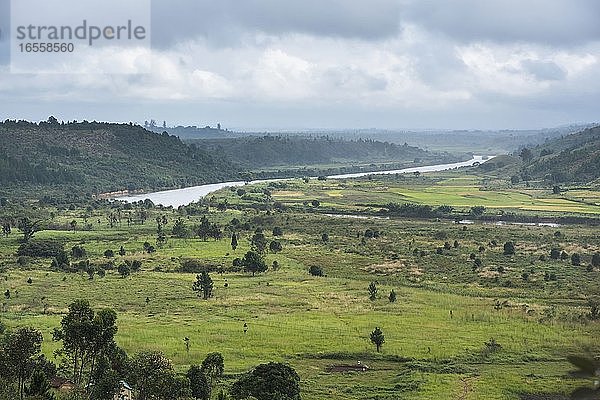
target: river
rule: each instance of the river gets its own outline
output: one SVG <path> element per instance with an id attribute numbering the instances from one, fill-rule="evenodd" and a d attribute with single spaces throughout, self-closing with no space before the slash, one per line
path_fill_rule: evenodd
<path id="1" fill-rule="evenodd" d="M 177 207 L 195 202 L 209 194 L 218 190 L 229 187 L 237 187 L 246 185 L 245 181 L 236 181 L 234 182 L 228 182 L 196 186 L 187 188 L 170 190 L 150 193 L 115 197 L 116 200 L 132 202 L 149 199 L 155 204 Z M 477 163 L 483 163 L 492 157 L 486 158 L 482 156 L 475 156 L 470 160 L 457 163 L 432 165 L 428 166 L 414 167 L 396 170 L 380 171 L 376 172 L 358 173 L 328 176 L 328 179 L 346 179 L 357 178 L 372 175 L 400 174 L 420 172 L 436 172 L 471 166 Z M 285 179 L 271 179 L 269 180 L 258 180 L 248 183 L 252 184 L 269 182 L 287 180 Z"/>

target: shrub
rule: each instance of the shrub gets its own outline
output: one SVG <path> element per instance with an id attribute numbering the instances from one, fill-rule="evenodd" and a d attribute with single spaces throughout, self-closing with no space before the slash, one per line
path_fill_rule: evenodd
<path id="1" fill-rule="evenodd" d="M 64 252 L 64 244 L 58 241 L 49 239 L 33 239 L 25 243 L 21 244 L 17 251 L 17 256 L 42 257 L 55 257 Z"/>
<path id="2" fill-rule="evenodd" d="M 317 276 L 321 277 L 325 275 L 324 274 L 322 269 L 320 266 L 316 266 L 314 265 L 309 268 L 309 273 L 313 276 Z"/>

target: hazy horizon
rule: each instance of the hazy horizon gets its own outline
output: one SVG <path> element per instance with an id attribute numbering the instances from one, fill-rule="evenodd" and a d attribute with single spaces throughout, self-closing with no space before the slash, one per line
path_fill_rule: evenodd
<path id="1" fill-rule="evenodd" d="M 458 0 L 441 4 L 432 1 L 392 0 L 336 0 L 284 3 L 268 0 L 232 1 L 153 0 L 152 9 L 151 73 L 145 74 L 94 74 L 104 60 L 89 59 L 89 74 L 10 74 L 6 34 L 0 42 L 0 118 L 43 120 L 51 115 L 64 120 L 142 121 L 152 118 L 165 120 L 171 125 L 217 125 L 245 131 L 369 129 L 415 130 L 430 129 L 538 129 L 599 120 L 596 106 L 600 99 L 600 31 L 595 16 L 600 15 L 600 3 L 588 0 L 529 1 L 525 4 L 513 0 L 482 2 L 471 0 Z M 112 48 L 110 56 L 125 66 L 137 61 L 134 49 Z M 9 0 L 0 0 L 0 30 L 7 32 Z"/>

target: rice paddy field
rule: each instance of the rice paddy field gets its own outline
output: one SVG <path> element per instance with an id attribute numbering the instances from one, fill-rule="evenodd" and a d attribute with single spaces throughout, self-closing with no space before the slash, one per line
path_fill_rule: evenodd
<path id="1" fill-rule="evenodd" d="M 52 228 L 35 234 L 35 239 L 56 239 L 65 243 L 65 249 L 83 245 L 92 264 L 103 265 L 110 261 L 103 255 L 107 249 L 127 251 L 111 259 L 115 266 L 126 260 L 142 260 L 142 270 L 124 278 L 113 268 L 103 277 L 52 270 L 49 259 L 30 258 L 17 265 L 18 231 L 0 239 L 0 290 L 12 293 L 3 299 L 0 319 L 7 327 L 34 326 L 44 333 L 43 351 L 51 358 L 57 347 L 51 336 L 72 301 L 87 298 L 95 309 L 110 307 L 118 313 L 117 343 L 130 354 L 149 349 L 164 351 L 180 372 L 201 361 L 208 352 L 221 352 L 225 358 L 226 389 L 238 375 L 265 361 L 281 361 L 293 366 L 301 378 L 302 400 L 335 399 L 480 399 L 563 398 L 578 387 L 593 385 L 589 379 L 571 377 L 567 354 L 600 354 L 600 322 L 590 318 L 589 302 L 600 294 L 600 270 L 591 264 L 593 254 L 600 252 L 598 225 L 529 226 L 525 225 L 457 224 L 451 218 L 438 220 L 383 217 L 376 213 L 383 204 L 409 202 L 434 206 L 451 205 L 459 214 L 474 206 L 484 206 L 489 214 L 513 212 L 548 217 L 563 215 L 587 216 L 592 222 L 600 212 L 598 192 L 586 187 L 556 195 L 547 190 L 508 186 L 477 176 L 451 172 L 422 176 L 392 176 L 343 181 L 289 181 L 215 192 L 204 203 L 177 210 L 152 207 L 144 225 L 134 221 L 141 205 L 105 204 L 86 209 L 52 210 Z M 277 262 L 280 267 L 255 276 L 232 268 L 233 261 L 247 253 L 255 228 L 262 228 L 268 241 L 280 241 L 283 251 L 266 253 L 267 266 Z M 178 272 L 182 262 L 189 258 L 211 267 L 215 295 L 204 301 L 191 290 L 196 274 Z M 223 239 L 203 241 L 196 236 L 177 238 L 169 233 L 178 217 L 191 229 L 203 215 L 223 229 Z M 581 265 L 572 265 L 570 258 L 554 260 L 548 257 L 552 248 L 581 255 Z M 331 366 L 360 363 L 370 367 L 366 372 L 329 372 Z M 166 218 L 167 243 L 158 247 L 155 217 Z M 368 336 L 378 326 L 386 337 L 380 354 Z M 503 244 L 509 241 L 515 243 L 515 255 L 503 255 Z M 326 276 L 310 276 L 309 267 L 320 266 Z M 377 287 L 376 299 L 370 300 L 368 288 L 373 281 Z M 239 245 L 234 251 L 230 244 L 233 231 L 239 236 Z M 156 245 L 155 253 L 144 252 L 144 241 Z M 111 227 L 107 216 L 117 212 L 120 220 Z M 395 303 L 387 298 L 392 289 L 398 294 Z M 282 228 L 282 236 L 272 236 L 274 227 Z M 69 221 L 77 221 L 75 230 L 69 228 Z M 183 338 L 191 339 L 188 352 Z"/>

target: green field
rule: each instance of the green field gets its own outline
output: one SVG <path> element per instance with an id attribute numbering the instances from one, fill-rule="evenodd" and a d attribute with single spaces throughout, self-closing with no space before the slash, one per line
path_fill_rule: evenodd
<path id="1" fill-rule="evenodd" d="M 464 227 L 450 221 L 372 218 L 375 204 L 410 201 L 432 205 L 449 204 L 459 209 L 481 204 L 492 210 L 596 215 L 599 207 L 536 189 L 481 190 L 481 178 L 450 173 L 424 177 L 383 177 L 376 180 L 289 182 L 279 186 L 248 188 L 243 196 L 227 188 L 206 201 L 213 205 L 227 200 L 228 210 L 220 211 L 214 207 L 200 208 L 200 214 L 153 208 L 145 224 L 126 224 L 126 218 L 138 209 L 121 207 L 121 222 L 111 229 L 106 217 L 116 206 L 100 206 L 92 210 L 53 210 L 53 229 L 37 233 L 36 238 L 54 238 L 66 241 L 65 248 L 84 245 L 91 263 L 105 264 L 104 250 L 124 247 L 128 254 L 114 258 L 116 266 L 125 259 L 143 261 L 143 269 L 124 279 L 113 269 L 103 278 L 51 270 L 49 259 L 30 259 L 25 267 L 15 264 L 20 236 L 16 230 L 9 236 L 0 238 L 1 290 L 10 289 L 12 298 L 4 300 L 0 320 L 10 328 L 33 326 L 44 331 L 44 352 L 51 358 L 58 345 L 50 337 L 72 300 L 87 298 L 95 308 L 112 307 L 118 314 L 117 343 L 130 354 L 146 349 L 162 350 L 180 372 L 201 361 L 208 352 L 219 351 L 225 356 L 226 378 L 221 384 L 228 388 L 238 375 L 265 361 L 282 361 L 293 366 L 302 378 L 302 398 L 306 400 L 329 399 L 518 399 L 522 393 L 566 393 L 591 382 L 570 377 L 566 355 L 589 351 L 600 352 L 600 324 L 589 320 L 587 300 L 600 292 L 600 270 L 587 267 L 593 254 L 600 251 L 598 227 L 586 226 L 549 227 L 475 224 Z M 144 253 L 143 242 L 156 243 L 156 216 L 168 217 L 167 233 L 179 215 L 191 228 L 203 214 L 226 230 L 224 240 L 179 239 L 169 236 L 167 243 L 152 254 Z M 282 242 L 283 252 L 266 256 L 268 266 L 276 259 L 282 268 L 254 276 L 230 270 L 233 260 L 250 249 L 250 238 L 257 227 L 262 227 L 268 239 Z M 195 275 L 177 272 L 182 259 L 195 258 L 206 264 L 222 266 L 225 273 L 210 273 L 215 283 L 214 297 L 204 302 L 191 289 Z M 552 247 L 582 254 L 582 266 L 546 258 Z M 371 367 L 366 373 L 329 373 L 327 366 L 360 362 Z M 234 217 L 249 226 L 236 229 L 241 244 L 234 252 L 230 246 L 228 224 Z M 369 341 L 369 333 L 378 325 L 386 337 L 380 354 Z M 361 213 L 364 219 L 329 216 L 326 211 Z M 503 256 L 502 245 L 508 240 L 516 243 L 516 255 Z M 311 265 L 321 266 L 327 276 L 313 278 L 307 271 Z M 483 351 L 492 338 L 501 345 L 501 350 L 488 354 Z M 377 300 L 368 300 L 368 283 L 377 282 Z M 91 223 L 90 230 L 59 228 L 76 219 L 79 228 Z M 580 190 L 575 197 L 598 200 L 594 193 Z M 270 232 L 275 226 L 283 228 L 283 236 L 275 239 Z M 386 297 L 392 288 L 398 293 L 397 301 L 391 304 Z M 380 232 L 379 237 L 365 238 L 366 229 Z M 439 253 L 437 249 L 455 241 L 459 244 Z M 472 253 L 482 261 L 478 268 L 473 267 Z M 190 337 L 190 349 L 187 353 L 183 337 Z M 319 199 L 319 207 L 304 204 Z M 321 234 L 327 233 L 330 239 L 323 243 Z M 546 280 L 547 274 L 555 274 L 556 280 Z"/>

